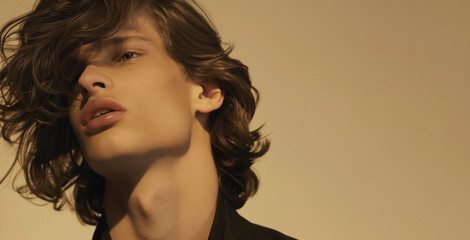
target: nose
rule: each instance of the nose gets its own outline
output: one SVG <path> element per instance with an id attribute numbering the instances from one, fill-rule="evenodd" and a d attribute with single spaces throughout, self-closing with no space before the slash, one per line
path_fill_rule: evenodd
<path id="1" fill-rule="evenodd" d="M 110 90 L 113 86 L 111 78 L 106 72 L 106 71 L 98 66 L 88 65 L 84 70 L 78 80 L 78 84 L 82 87 L 82 94 L 88 96 L 97 94 L 100 92 Z"/>

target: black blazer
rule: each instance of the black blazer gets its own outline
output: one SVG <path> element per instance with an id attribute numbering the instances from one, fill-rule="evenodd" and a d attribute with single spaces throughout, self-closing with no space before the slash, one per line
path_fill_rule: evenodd
<path id="1" fill-rule="evenodd" d="M 251 223 L 237 213 L 235 209 L 222 197 L 219 196 L 217 203 L 216 212 L 210 234 L 208 240 L 293 240 L 294 238 L 285 235 L 275 230 Z M 111 240 L 110 236 L 104 215 L 103 215 L 99 221 L 94 233 L 92 240 Z"/>

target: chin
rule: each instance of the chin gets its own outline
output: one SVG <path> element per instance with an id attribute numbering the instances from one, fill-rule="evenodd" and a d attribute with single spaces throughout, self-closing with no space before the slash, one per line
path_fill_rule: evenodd
<path id="1" fill-rule="evenodd" d="M 141 163 L 150 162 L 158 159 L 167 157 L 172 158 L 177 158 L 182 156 L 189 150 L 190 142 L 190 135 L 189 131 L 167 134 L 147 133 L 145 135 L 127 134 L 123 131 L 111 131 L 90 137 L 84 147 L 85 158 L 92 169 L 100 175 L 105 176 L 107 172 L 120 169 L 124 171 L 137 166 Z"/>

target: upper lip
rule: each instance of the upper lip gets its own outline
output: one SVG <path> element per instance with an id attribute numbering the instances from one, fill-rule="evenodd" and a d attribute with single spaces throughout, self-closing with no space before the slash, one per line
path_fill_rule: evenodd
<path id="1" fill-rule="evenodd" d="M 126 111 L 126 108 L 124 107 L 115 100 L 113 98 L 107 97 L 100 97 L 98 98 L 94 98 L 88 101 L 85 105 L 81 111 L 81 120 L 83 125 L 86 126 L 92 119 L 95 114 L 96 113 L 101 110 L 122 111 Z"/>

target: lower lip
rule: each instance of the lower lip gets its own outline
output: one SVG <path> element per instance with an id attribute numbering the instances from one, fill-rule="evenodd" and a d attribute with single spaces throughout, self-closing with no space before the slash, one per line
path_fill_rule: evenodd
<path id="1" fill-rule="evenodd" d="M 124 111 L 113 111 L 115 112 L 110 112 L 106 114 L 104 114 L 96 118 L 91 119 L 85 127 L 84 132 L 87 134 L 95 134 L 99 132 L 103 131 L 111 127 L 118 122 L 124 117 L 125 113 Z"/>

